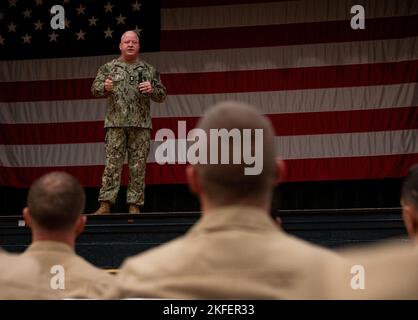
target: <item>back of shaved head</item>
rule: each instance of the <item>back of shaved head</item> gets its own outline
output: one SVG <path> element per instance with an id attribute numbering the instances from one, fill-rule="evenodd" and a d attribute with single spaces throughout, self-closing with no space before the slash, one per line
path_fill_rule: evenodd
<path id="1" fill-rule="evenodd" d="M 30 214 L 34 222 L 40 227 L 46 230 L 53 231 L 62 231 L 69 230 L 75 224 L 77 219 L 84 210 L 85 202 L 85 194 L 83 189 L 79 182 L 72 176 L 64 172 L 51 172 L 37 179 L 32 185 L 29 191 L 27 202 Z"/>
<path id="2" fill-rule="evenodd" d="M 275 156 L 273 140 L 274 132 L 269 120 L 258 112 L 255 108 L 244 103 L 231 101 L 226 101 L 215 105 L 202 117 L 198 123 L 197 128 L 204 130 L 209 138 L 211 129 L 225 129 L 229 131 L 233 129 L 238 129 L 242 138 L 244 129 L 250 129 L 252 133 L 251 145 L 251 154 L 259 157 L 263 157 L 262 161 L 263 166 L 260 174 L 254 175 L 245 174 L 245 168 L 249 167 L 244 163 L 242 153 L 241 154 L 241 164 L 232 164 L 232 139 L 230 139 L 230 164 L 221 164 L 220 157 L 221 157 L 220 144 L 218 150 L 218 164 L 198 164 L 195 166 L 203 188 L 206 193 L 211 200 L 219 205 L 226 205 L 235 203 L 248 198 L 257 198 L 268 193 L 272 192 L 277 177 Z M 254 135 L 255 129 L 263 129 L 262 142 L 262 154 L 255 154 L 254 141 Z M 208 146 L 208 158 L 210 158 L 210 153 L 215 151 Z M 242 146 L 242 152 L 245 147 L 249 148 L 250 146 Z"/>

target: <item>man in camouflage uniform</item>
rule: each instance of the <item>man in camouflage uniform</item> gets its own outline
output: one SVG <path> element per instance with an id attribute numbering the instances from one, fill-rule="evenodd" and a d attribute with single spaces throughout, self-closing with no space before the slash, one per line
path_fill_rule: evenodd
<path id="1" fill-rule="evenodd" d="M 100 67 L 91 88 L 94 96 L 99 97 L 107 97 L 107 111 L 104 125 L 106 130 L 105 143 L 106 160 L 99 197 L 100 207 L 95 214 L 110 214 L 110 205 L 115 202 L 120 185 L 122 166 L 127 152 L 129 171 L 129 181 L 127 193 L 127 202 L 129 206 L 129 213 L 139 213 L 139 206 L 144 204 L 145 171 L 147 158 L 150 148 L 150 131 L 152 127 L 150 112 L 150 100 L 157 102 L 164 102 L 166 95 L 166 89 L 162 83 L 159 74 L 154 67 L 139 58 L 139 50 L 140 46 L 138 35 L 133 31 L 127 31 L 122 36 L 119 47 L 121 52 L 120 57 L 111 61 Z"/>

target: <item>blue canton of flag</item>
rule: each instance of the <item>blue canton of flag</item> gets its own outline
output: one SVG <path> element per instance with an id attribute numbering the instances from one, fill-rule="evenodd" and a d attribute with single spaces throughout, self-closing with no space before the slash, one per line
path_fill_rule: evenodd
<path id="1" fill-rule="evenodd" d="M 80 56 L 86 56 L 118 53 L 118 46 L 122 33 L 128 30 L 136 30 L 141 38 L 141 51 L 159 51 L 160 14 L 158 1 L 149 1 L 137 0 L 125 1 L 103 0 L 24 0 L 0 0 L 0 60 L 39 58 Z M 51 8 L 56 5 L 63 6 L 65 13 L 65 29 L 52 29 L 51 20 L 56 14 L 51 14 Z"/>

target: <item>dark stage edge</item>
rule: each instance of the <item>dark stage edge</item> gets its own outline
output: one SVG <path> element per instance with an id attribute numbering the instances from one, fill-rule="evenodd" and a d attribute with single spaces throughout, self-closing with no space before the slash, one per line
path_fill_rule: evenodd
<path id="1" fill-rule="evenodd" d="M 88 214 L 88 220 L 84 233 L 77 239 L 76 252 L 100 268 L 113 269 L 118 268 L 125 258 L 162 244 L 184 234 L 197 220 L 200 216 L 200 212 L 157 212 L 155 213 L 143 213 L 136 215 L 123 213 L 108 215 L 94 215 Z M 402 219 L 400 208 L 378 208 L 368 209 L 342 209 L 306 210 L 289 210 L 280 212 L 283 227 L 288 233 L 324 247 L 333 248 L 350 245 L 367 244 L 381 240 L 391 238 L 406 239 L 406 233 Z M 30 244 L 31 238 L 30 230 L 25 226 L 22 216 L 0 216 L 0 247 L 10 252 L 22 252 Z"/>

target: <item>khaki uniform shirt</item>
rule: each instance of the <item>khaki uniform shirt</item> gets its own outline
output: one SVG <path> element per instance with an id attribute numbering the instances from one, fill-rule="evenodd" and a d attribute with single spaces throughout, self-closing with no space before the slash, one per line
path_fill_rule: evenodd
<path id="1" fill-rule="evenodd" d="M 52 292 L 49 291 L 49 279 L 43 277 L 39 264 L 35 260 L 15 254 L 9 254 L 3 251 L 0 251 L 0 299 L 5 300 L 9 300 L 58 299 L 59 297 Z"/>
<path id="2" fill-rule="evenodd" d="M 329 299 L 404 299 L 418 299 L 418 247 L 407 243 L 393 242 L 385 242 L 358 248 L 352 248 L 339 252 L 345 259 L 342 264 L 333 265 L 329 265 L 329 275 L 333 280 L 326 284 L 330 286 L 326 291 Z"/>
<path id="3" fill-rule="evenodd" d="M 196 299 L 253 299 L 258 298 L 291 299 L 319 298 L 324 294 L 322 286 L 326 275 L 322 273 L 322 265 L 341 259 L 332 252 L 298 239 L 283 232 L 265 212 L 255 207 L 239 206 L 229 206 L 207 212 L 188 233 L 178 239 L 127 260 L 123 265 L 118 276 L 117 287 L 112 293 L 113 297 L 124 298 L 128 297 L 147 298 L 151 297 Z"/>
<path id="4" fill-rule="evenodd" d="M 62 298 L 100 298 L 112 285 L 114 281 L 114 277 L 105 271 L 94 266 L 76 254 L 72 248 L 66 244 L 60 242 L 48 241 L 36 241 L 28 247 L 28 248 L 21 256 L 33 258 L 39 263 L 42 272 L 48 279 L 59 282 L 59 276 L 61 271 L 53 266 L 62 266 L 64 271 L 64 289 L 51 289 L 51 291 L 56 291 Z"/>

